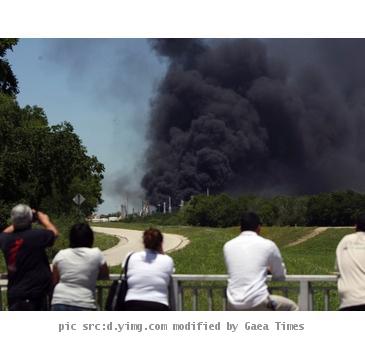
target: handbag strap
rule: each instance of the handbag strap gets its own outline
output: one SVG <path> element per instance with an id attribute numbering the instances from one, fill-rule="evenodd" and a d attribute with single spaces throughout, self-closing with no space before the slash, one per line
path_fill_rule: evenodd
<path id="1" fill-rule="evenodd" d="M 123 272 L 126 279 L 127 277 L 128 266 L 130 258 L 133 254 L 133 252 L 130 254 L 129 255 L 126 260 L 126 262 L 124 266 L 123 271 L 121 274 L 121 279 L 123 274 Z"/>

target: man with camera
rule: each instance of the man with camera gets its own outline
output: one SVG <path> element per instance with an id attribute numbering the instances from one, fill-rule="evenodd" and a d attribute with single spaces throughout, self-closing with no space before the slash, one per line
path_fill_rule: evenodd
<path id="1" fill-rule="evenodd" d="M 59 233 L 57 229 L 46 214 L 32 210 L 29 206 L 20 203 L 11 210 L 11 219 L 12 225 L 6 228 L 0 235 L 0 247 L 3 252 L 6 261 L 8 273 L 8 307 L 10 311 L 39 311 L 48 309 L 48 298 L 52 289 L 52 277 L 45 249 L 53 245 L 55 240 Z M 45 228 L 41 229 L 36 229 L 32 228 L 32 223 L 36 221 Z"/>

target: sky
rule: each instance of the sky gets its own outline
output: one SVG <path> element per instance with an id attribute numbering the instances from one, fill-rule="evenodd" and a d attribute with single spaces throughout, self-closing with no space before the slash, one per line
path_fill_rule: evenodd
<path id="1" fill-rule="evenodd" d="M 105 166 L 105 177 L 103 183 L 103 203 L 97 210 L 101 213 L 108 213 L 117 211 L 128 195 L 129 207 L 139 208 L 143 194 L 139 185 L 142 174 L 143 155 L 147 146 L 145 141 L 146 125 L 148 119 L 149 103 L 154 91 L 166 68 L 165 62 L 154 55 L 147 40 L 141 39 L 21 39 L 12 52 L 8 53 L 7 57 L 18 79 L 20 91 L 18 101 L 21 106 L 30 105 L 38 105 L 45 110 L 50 126 L 66 121 L 71 122 L 87 149 L 89 155 L 95 155 Z"/>

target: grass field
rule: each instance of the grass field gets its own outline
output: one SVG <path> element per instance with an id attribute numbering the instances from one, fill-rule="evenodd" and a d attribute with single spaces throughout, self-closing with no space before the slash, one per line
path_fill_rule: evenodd
<path id="1" fill-rule="evenodd" d="M 354 231 L 350 228 L 340 229 L 330 229 L 311 239 L 297 246 L 287 247 L 288 244 L 312 232 L 314 228 L 310 227 L 264 227 L 262 231 L 262 236 L 271 239 L 277 244 L 280 249 L 287 267 L 288 274 L 330 274 L 334 272 L 335 250 L 338 243 L 344 235 Z M 197 227 L 180 226 L 158 226 L 163 232 L 180 234 L 186 236 L 191 242 L 188 246 L 181 250 L 170 253 L 175 262 L 176 269 L 176 273 L 183 274 L 221 274 L 226 273 L 224 264 L 222 248 L 225 242 L 235 237 L 239 232 L 239 227 L 223 228 Z M 145 229 L 148 225 L 133 223 L 104 223 L 97 225 L 106 227 L 123 228 L 141 230 Z"/>
<path id="2" fill-rule="evenodd" d="M 331 228 L 317 236 L 299 245 L 282 249 L 282 253 L 290 274 L 330 274 L 334 272 L 335 254 L 336 247 L 344 235 L 345 235 L 354 231 L 350 228 L 340 229 L 335 229 Z"/>

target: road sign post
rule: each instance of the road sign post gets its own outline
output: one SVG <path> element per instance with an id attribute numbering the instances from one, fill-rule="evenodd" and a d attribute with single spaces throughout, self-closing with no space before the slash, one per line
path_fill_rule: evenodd
<path id="1" fill-rule="evenodd" d="M 77 194 L 73 199 L 74 203 L 78 206 L 78 214 L 80 221 L 81 219 L 81 205 L 85 200 L 85 199 L 81 194 Z"/>

